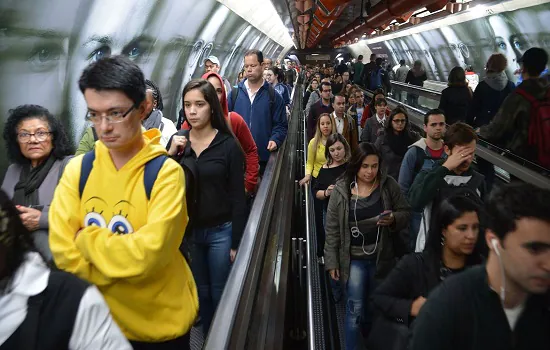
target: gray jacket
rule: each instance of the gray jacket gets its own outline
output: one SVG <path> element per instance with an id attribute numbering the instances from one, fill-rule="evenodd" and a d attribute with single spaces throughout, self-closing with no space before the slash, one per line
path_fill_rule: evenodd
<path id="1" fill-rule="evenodd" d="M 49 173 L 44 180 L 38 190 L 39 205 L 43 206 L 42 213 L 39 222 L 39 230 L 43 230 L 47 231 L 49 229 L 48 216 L 50 204 L 53 198 L 54 192 L 61 176 L 65 166 L 71 157 L 66 157 L 63 159 L 57 160 L 53 165 Z M 19 181 L 22 168 L 20 164 L 11 164 L 8 168 L 1 187 L 3 191 L 7 194 L 9 198 L 13 198 L 15 186 Z"/>
<path id="2" fill-rule="evenodd" d="M 341 281 L 345 284 L 349 277 L 351 256 L 350 252 L 351 240 L 351 235 L 349 227 L 349 213 L 350 191 L 344 180 L 340 180 L 336 184 L 335 188 L 330 197 L 327 210 L 325 227 L 326 239 L 324 250 L 325 268 L 328 270 L 339 269 Z M 381 185 L 382 203 L 385 210 L 392 210 L 395 220 L 393 226 L 382 228 L 379 245 L 379 249 L 376 259 L 376 278 L 380 279 L 385 277 L 395 265 L 396 261 L 393 244 L 393 239 L 399 239 L 398 232 L 408 226 L 411 208 L 403 195 L 397 182 L 381 170 Z"/>
<path id="3" fill-rule="evenodd" d="M 376 115 L 371 116 L 373 117 L 368 118 L 362 131 L 360 138 L 361 142 L 375 143 L 378 137 L 383 129 L 386 122 L 388 121 L 386 117 L 384 121 L 384 125 L 378 122 Z"/>

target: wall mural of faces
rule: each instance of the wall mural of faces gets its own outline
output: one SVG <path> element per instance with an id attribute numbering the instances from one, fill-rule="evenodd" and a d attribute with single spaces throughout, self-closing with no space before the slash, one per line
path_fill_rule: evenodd
<path id="1" fill-rule="evenodd" d="M 146 77 L 156 82 L 161 90 L 165 106 L 164 116 L 175 120 L 181 104 L 181 93 L 185 84 L 193 78 L 199 78 L 204 72 L 204 59 L 210 55 L 216 55 L 221 63 L 221 74 L 234 83 L 243 64 L 243 54 L 250 49 L 260 49 L 266 57 L 277 57 L 283 48 L 216 0 L 204 0 L 199 2 L 187 0 L 55 0 L 38 3 L 33 0 L 2 0 L 0 4 L 0 108 L 0 125 L 2 129 L 9 110 L 21 104 L 38 104 L 47 108 L 56 116 L 62 119 L 72 140 L 77 144 L 86 125 L 84 118 L 86 107 L 84 99 L 78 88 L 78 78 L 87 65 L 103 57 L 111 55 L 125 55 L 140 66 Z M 4 173 L 8 160 L 0 156 L 0 174 Z M 0 153 L 5 154 L 3 140 L 0 144 Z"/>
<path id="2" fill-rule="evenodd" d="M 370 50 L 374 53 L 390 57 L 389 62 L 395 64 L 401 59 L 405 59 L 408 65 L 412 67 L 414 60 L 420 60 L 430 80 L 447 81 L 450 70 L 456 66 L 466 67 L 472 66 L 475 72 L 483 79 L 486 62 L 492 53 L 502 53 L 507 57 L 508 61 L 507 75 L 510 80 L 516 82 L 518 77 L 514 74 L 519 67 L 517 61 L 528 48 L 535 47 L 541 47 L 550 52 L 550 27 L 547 22 L 550 17 L 550 2 L 540 5 L 488 16 L 474 20 L 369 45 Z"/>

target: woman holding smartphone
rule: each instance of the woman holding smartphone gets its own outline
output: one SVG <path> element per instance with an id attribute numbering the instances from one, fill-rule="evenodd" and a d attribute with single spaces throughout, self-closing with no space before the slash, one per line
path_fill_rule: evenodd
<path id="1" fill-rule="evenodd" d="M 410 208 L 395 179 L 388 176 L 381 166 L 382 160 L 376 148 L 370 143 L 361 143 L 353 155 L 341 180 L 337 181 L 329 200 L 325 224 L 326 240 L 324 252 L 325 266 L 333 280 L 339 280 L 346 289 L 345 350 L 357 349 L 360 335 L 368 333 L 370 324 L 366 307 L 370 293 L 375 287 L 375 282 L 384 278 L 395 265 L 394 240 L 399 239 L 398 232 L 407 226 L 410 215 Z"/>

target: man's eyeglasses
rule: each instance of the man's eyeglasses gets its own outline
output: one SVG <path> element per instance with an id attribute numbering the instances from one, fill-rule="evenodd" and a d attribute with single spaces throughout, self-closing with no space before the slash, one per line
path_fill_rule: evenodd
<path id="1" fill-rule="evenodd" d="M 109 124 L 121 123 L 124 119 L 136 106 L 131 106 L 126 112 L 122 112 L 119 110 L 114 110 L 104 113 L 104 117 Z M 98 113 L 92 111 L 88 111 L 86 115 L 86 120 L 91 122 L 94 124 L 99 124 L 101 121 L 102 115 Z"/>
<path id="2" fill-rule="evenodd" d="M 21 132 L 17 133 L 18 141 L 22 143 L 26 143 L 30 142 L 32 136 L 34 136 L 37 141 L 41 142 L 45 141 L 52 132 L 47 131 L 43 130 L 39 130 L 34 133 L 25 132 Z"/>

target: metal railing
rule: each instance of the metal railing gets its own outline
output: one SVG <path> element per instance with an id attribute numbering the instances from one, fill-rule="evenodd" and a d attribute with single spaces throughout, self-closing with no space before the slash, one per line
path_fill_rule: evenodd
<path id="1" fill-rule="evenodd" d="M 532 168 L 526 167 L 526 161 L 522 164 L 500 154 L 488 148 L 499 149 L 498 147 L 482 140 L 477 144 L 476 151 L 476 155 L 484 159 L 492 164 L 496 167 L 496 173 L 502 180 L 509 181 L 510 174 L 525 182 L 530 183 L 542 188 L 550 189 L 550 178 L 540 173 L 544 170 L 531 162 Z M 423 131 L 424 117 L 424 111 L 416 107 L 410 106 L 391 97 L 387 97 L 388 104 L 392 109 L 400 105 L 405 107 L 408 112 L 409 119 L 414 127 Z M 404 84 L 392 81 L 392 84 L 399 84 L 400 89 L 402 87 L 421 96 L 434 98 L 441 95 L 439 92 L 418 87 L 408 84 Z M 364 91 L 370 98 L 374 97 L 372 91 Z M 504 149 L 499 151 L 506 152 Z M 533 168 L 538 170 L 531 170 Z"/>

